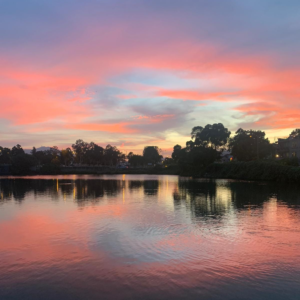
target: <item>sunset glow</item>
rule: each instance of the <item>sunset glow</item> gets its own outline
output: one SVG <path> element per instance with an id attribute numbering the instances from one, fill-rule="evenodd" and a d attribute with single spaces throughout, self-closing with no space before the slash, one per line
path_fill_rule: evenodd
<path id="1" fill-rule="evenodd" d="M 55 145 L 61 148 L 68 146 L 78 139 L 95 142 L 103 146 L 110 143 L 125 150 L 141 152 L 144 146 L 155 143 L 168 153 L 175 144 L 184 144 L 190 134 L 192 127 L 221 122 L 233 132 L 239 128 L 264 130 L 270 139 L 287 136 L 293 129 L 300 126 L 300 99 L 299 20 L 300 2 L 292 0 L 288 2 L 268 0 L 239 1 L 235 0 L 223 1 L 164 0 L 156 1 L 76 1 L 21 1 L 11 0 L 1 2 L 0 17 L 0 126 L 1 146 L 11 147 L 18 143 L 24 148 Z"/>

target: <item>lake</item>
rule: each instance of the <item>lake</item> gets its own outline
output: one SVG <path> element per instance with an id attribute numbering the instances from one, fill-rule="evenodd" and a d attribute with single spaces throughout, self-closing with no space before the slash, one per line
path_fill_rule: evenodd
<path id="1" fill-rule="evenodd" d="M 139 175 L 83 176 L 67 175 L 69 176 L 0 177 L 0 300 L 15 299 L 65 299 L 212 299 L 273 299 L 300 299 L 300 188 L 279 184 L 222 180 L 204 180 L 171 176 Z"/>

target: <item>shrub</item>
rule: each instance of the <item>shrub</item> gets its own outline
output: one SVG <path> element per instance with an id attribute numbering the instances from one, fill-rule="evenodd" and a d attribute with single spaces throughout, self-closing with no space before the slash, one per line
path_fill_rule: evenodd
<path id="1" fill-rule="evenodd" d="M 243 162 L 217 163 L 211 164 L 200 174 L 208 177 L 217 178 L 228 178 L 235 179 L 256 180 L 284 181 L 287 182 L 296 182 L 300 181 L 300 169 L 299 167 L 283 165 L 273 162 L 258 161 L 254 162 Z"/>
<path id="2" fill-rule="evenodd" d="M 56 164 L 52 163 L 48 163 L 50 164 L 46 164 L 41 167 L 39 171 L 41 173 L 39 174 L 51 175 L 55 174 L 59 174 L 61 171 L 60 167 Z"/>
<path id="3" fill-rule="evenodd" d="M 12 165 L 11 170 L 13 175 L 22 175 L 31 173 L 31 168 L 35 166 L 36 164 L 36 160 L 32 155 L 26 154 L 18 154 L 12 157 Z"/>

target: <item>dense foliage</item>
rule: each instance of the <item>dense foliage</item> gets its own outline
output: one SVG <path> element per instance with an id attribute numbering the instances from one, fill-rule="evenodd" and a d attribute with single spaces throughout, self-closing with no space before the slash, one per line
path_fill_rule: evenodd
<path id="1" fill-rule="evenodd" d="M 253 161 L 251 162 L 234 162 L 219 164 L 221 163 L 216 163 L 212 164 L 205 169 L 199 176 L 205 176 L 215 178 L 228 178 L 233 179 L 256 180 L 263 180 L 285 182 L 300 182 L 300 167 L 282 165 L 278 163 L 270 161 Z"/>
<path id="2" fill-rule="evenodd" d="M 227 144 L 228 139 L 231 133 L 227 128 L 225 128 L 223 124 L 219 123 L 217 124 L 212 124 L 214 125 L 209 124 L 204 127 L 198 126 L 193 128 L 191 133 L 191 137 L 195 146 L 210 147 L 210 148 L 219 149 Z"/>
<path id="3" fill-rule="evenodd" d="M 24 154 L 19 153 L 21 154 L 17 154 L 13 155 L 12 160 L 12 170 L 13 174 L 21 175 L 24 174 L 28 174 L 31 170 L 36 164 L 36 162 L 35 158 L 31 155 L 23 153 Z"/>
<path id="4" fill-rule="evenodd" d="M 300 135 L 300 129 L 298 128 L 294 130 L 293 130 L 289 136 L 289 137 L 294 138 L 299 137 Z"/>
<path id="5" fill-rule="evenodd" d="M 146 148 L 145 146 L 143 153 L 143 157 L 145 161 L 145 163 L 151 164 L 155 164 L 161 161 L 162 157 L 159 152 L 160 152 L 159 148 L 156 146 L 147 146 Z"/>
<path id="6" fill-rule="evenodd" d="M 31 154 L 26 154 L 19 144 L 13 147 L 12 149 L 0 147 L 0 164 L 4 164 L 9 165 L 13 174 L 29 174 L 32 172 L 38 171 L 43 174 L 59 174 L 61 166 L 93 166 L 114 167 L 124 163 L 127 158 L 131 166 L 136 167 L 143 167 L 148 164 L 154 166 L 162 160 L 162 156 L 159 154 L 160 150 L 155 146 L 149 146 L 144 149 L 143 155 L 132 154 L 132 152 L 127 156 L 116 147 L 111 145 L 108 145 L 104 148 L 92 142 L 88 143 L 78 139 L 72 146 L 73 147 L 60 150 L 55 145 L 47 150 L 39 151 L 34 147 L 31 151 Z"/>
<path id="7" fill-rule="evenodd" d="M 175 145 L 173 149 L 172 157 L 175 162 L 183 169 L 197 169 L 202 168 L 214 162 L 219 159 L 221 154 L 222 148 L 226 146 L 228 139 L 230 135 L 230 131 L 226 128 L 220 123 L 211 125 L 209 124 L 204 127 L 198 126 L 193 128 L 191 134 L 191 140 L 186 142 L 186 146 L 187 147 L 183 148 L 179 145 Z"/>
<path id="8" fill-rule="evenodd" d="M 128 159 L 128 163 L 131 165 L 129 166 L 138 167 L 144 166 L 146 162 L 145 161 L 144 156 L 135 154 L 132 152 L 130 152 L 127 157 Z"/>
<path id="9" fill-rule="evenodd" d="M 172 157 L 163 159 L 160 149 L 156 146 L 146 146 L 141 155 L 130 152 L 127 156 L 116 147 L 109 144 L 105 148 L 93 142 L 88 143 L 80 139 L 75 142 L 71 147 L 60 150 L 55 146 L 43 151 L 38 151 L 34 146 L 30 155 L 25 153 L 19 144 L 10 149 L 0 146 L 0 164 L 9 165 L 13 174 L 29 174 L 37 171 L 47 174 L 55 174 L 60 173 L 62 167 L 75 166 L 79 167 L 102 166 L 106 171 L 112 167 L 127 168 L 128 164 L 136 169 L 151 168 L 160 172 L 164 168 L 164 172 L 185 175 L 197 175 L 202 174 L 204 170 L 216 177 L 258 179 L 271 179 L 276 177 L 281 178 L 282 174 L 293 173 L 292 178 L 296 178 L 298 173 L 290 168 L 299 166 L 298 157 L 287 157 L 279 159 L 275 154 L 276 144 L 271 145 L 269 141 L 265 136 L 265 132 L 261 131 L 238 129 L 231 138 L 230 131 L 220 123 L 193 127 L 191 133 L 191 139 L 186 142 L 185 147 L 176 144 L 173 149 Z M 300 129 L 295 129 L 290 135 L 290 139 L 300 138 Z M 227 164 L 216 164 L 216 162 L 223 162 L 234 160 Z M 268 174 L 269 170 L 275 171 L 275 175 Z M 267 161 L 269 165 L 259 164 Z"/>
<path id="10" fill-rule="evenodd" d="M 74 157 L 74 161 L 79 164 L 96 165 L 101 165 L 114 166 L 125 160 L 125 154 L 124 154 L 114 146 L 108 145 L 104 148 L 98 145 L 93 142 L 87 143 L 82 140 L 77 140 L 75 144 L 72 145 L 73 151 L 75 155 Z"/>
<path id="11" fill-rule="evenodd" d="M 265 132 L 260 131 L 248 130 L 244 130 L 240 128 L 236 132 L 235 136 L 229 140 L 229 147 L 234 158 L 239 161 L 251 161 L 256 160 L 263 159 L 271 155 L 272 151 L 272 147 L 269 141 L 265 136 Z"/>

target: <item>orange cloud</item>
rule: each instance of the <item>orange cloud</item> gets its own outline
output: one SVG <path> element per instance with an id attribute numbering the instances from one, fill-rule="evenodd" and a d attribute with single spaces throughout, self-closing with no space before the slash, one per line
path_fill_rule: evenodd
<path id="1" fill-rule="evenodd" d="M 284 107 L 284 102 L 280 105 L 276 103 L 260 102 L 254 102 L 254 103 L 242 105 L 236 108 L 236 109 L 244 114 L 244 116 L 258 116 L 259 120 L 254 122 L 256 128 L 257 127 L 268 128 L 283 129 L 299 127 L 300 125 L 300 111 Z"/>
<path id="2" fill-rule="evenodd" d="M 183 90 L 162 90 L 158 92 L 158 96 L 166 97 L 175 99 L 188 100 L 202 101 L 203 100 L 215 100 L 222 101 L 227 100 L 223 98 L 230 95 L 230 93 L 221 92 L 203 93 L 195 91 Z"/>
<path id="3" fill-rule="evenodd" d="M 161 123 L 166 120 L 175 117 L 171 114 L 169 115 L 165 115 L 145 116 L 140 116 L 134 117 L 134 121 L 116 123 L 110 124 L 112 123 L 89 123 L 71 124 L 65 125 L 65 128 L 76 130 L 94 131 L 98 131 L 116 133 L 122 133 L 126 134 L 139 133 L 138 124 L 148 124 Z M 130 126 L 135 126 L 135 128 L 131 128 Z"/>
<path id="4" fill-rule="evenodd" d="M 12 68 L 4 67 L 0 72 L 0 76 L 6 79 L 0 83 L 0 102 L 1 108 L 0 113 L 0 117 L 11 121 L 17 125 L 21 125 L 39 123 L 60 119 L 67 122 L 71 120 L 79 122 L 93 114 L 87 102 L 92 96 L 78 89 L 87 82 L 79 78 L 62 78 L 41 72 L 41 73 L 26 71 L 19 67 Z"/>
<path id="5" fill-rule="evenodd" d="M 173 114 L 166 114 L 162 115 L 146 116 L 139 115 L 141 116 L 134 117 L 134 119 L 139 120 L 145 120 L 147 124 L 148 123 L 160 123 L 167 119 L 170 119 L 175 117 L 175 115 Z"/>
<path id="6" fill-rule="evenodd" d="M 121 122 L 121 123 L 110 124 L 100 123 L 102 124 L 97 123 L 83 124 L 78 124 L 66 125 L 66 128 L 78 130 L 95 131 L 102 131 L 114 133 L 135 133 L 139 130 L 135 129 L 128 128 L 128 126 L 132 125 L 132 123 L 125 123 Z"/>
<path id="7" fill-rule="evenodd" d="M 198 89 L 180 88 L 176 89 L 160 87 L 155 87 L 139 84 L 132 85 L 133 89 L 143 89 L 157 97 L 199 101 L 209 100 L 224 101 L 232 100 L 246 102 L 256 101 L 263 102 L 276 102 L 280 107 L 280 102 L 284 101 L 284 110 L 294 110 L 295 118 L 300 110 L 296 105 L 299 100 L 300 72 L 297 68 L 278 66 L 275 57 L 263 55 L 252 55 L 239 52 L 224 52 L 221 45 L 209 43 L 200 43 L 187 38 L 171 40 L 159 47 L 149 41 L 142 43 L 129 43 L 126 39 L 129 33 L 120 24 L 106 31 L 93 27 L 84 30 L 83 40 L 75 39 L 58 47 L 57 52 L 53 53 L 54 58 L 60 57 L 60 63 L 48 68 L 40 68 L 41 62 L 33 60 L 30 62 L 5 55 L 0 53 L 0 62 L 6 61 L 0 71 L 0 77 L 5 79 L 0 82 L 0 117 L 9 121 L 14 125 L 38 124 L 48 122 L 59 122 L 63 124 L 72 124 L 62 127 L 67 129 L 127 133 L 136 133 L 140 131 L 129 126 L 139 124 L 122 121 L 118 124 L 107 124 L 103 121 L 99 124 L 89 123 L 89 118 L 95 117 L 97 113 L 89 100 L 94 99 L 94 92 L 89 92 L 92 86 L 104 86 L 108 84 L 109 79 L 132 70 L 137 69 L 171 72 L 180 78 L 204 80 L 208 83 L 213 82 L 210 92 L 202 92 Z M 275 129 L 279 126 L 294 126 L 292 121 L 285 122 L 290 119 L 289 113 L 277 113 L 277 120 L 260 120 L 268 126 Z M 159 123 L 174 116 L 163 115 L 149 118 L 148 123 Z M 127 100 L 137 96 L 133 90 L 127 95 L 115 95 L 116 98 Z M 112 113 L 115 120 L 119 118 L 120 112 Z M 49 128 L 49 126 L 42 126 L 39 128 Z M 101 39 L 93 39 L 99 35 Z M 147 122 L 141 118 L 140 122 Z M 252 111 L 248 110 L 249 116 Z"/>

